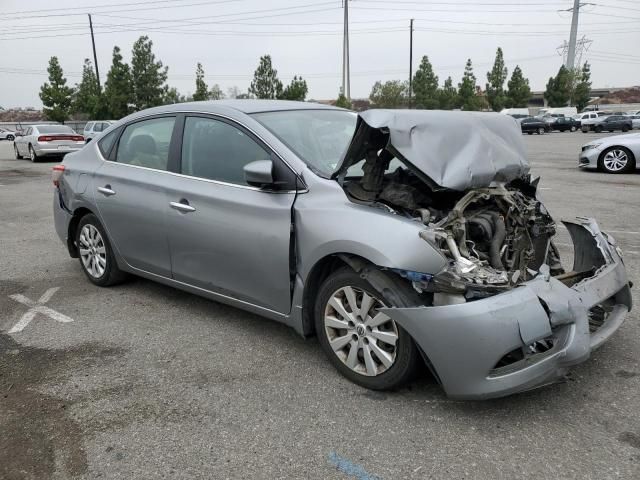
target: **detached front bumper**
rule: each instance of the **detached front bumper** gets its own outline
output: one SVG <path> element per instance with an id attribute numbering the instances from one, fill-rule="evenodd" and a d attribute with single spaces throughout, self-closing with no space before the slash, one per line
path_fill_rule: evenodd
<path id="1" fill-rule="evenodd" d="M 569 367 L 583 361 L 619 328 L 632 305 L 629 283 L 621 256 L 613 238 L 601 232 L 593 219 L 580 218 L 564 222 L 570 233 L 574 244 L 574 272 L 596 272 L 568 286 L 569 279 L 560 280 L 542 272 L 535 278 L 508 292 L 484 299 L 461 304 L 434 307 L 390 308 L 383 310 L 409 333 L 425 353 L 448 396 L 463 399 L 480 399 L 504 396 L 552 383 L 563 377 Z"/>

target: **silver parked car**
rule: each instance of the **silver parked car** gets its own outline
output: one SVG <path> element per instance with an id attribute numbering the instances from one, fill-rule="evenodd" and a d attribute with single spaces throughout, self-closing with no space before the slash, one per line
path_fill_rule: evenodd
<path id="1" fill-rule="evenodd" d="M 60 157 L 72 152 L 79 151 L 84 145 L 84 137 L 78 134 L 68 126 L 62 125 L 34 125 L 27 128 L 24 135 L 16 137 L 14 141 L 14 152 L 17 159 L 28 157 L 34 162 L 43 157 Z"/>
<path id="2" fill-rule="evenodd" d="M 618 135 L 606 137 L 591 141 L 582 146 L 579 156 L 579 167 L 585 169 L 597 169 L 609 173 L 622 173 L 634 171 L 634 169 L 640 168 L 640 133 L 629 133 L 631 134 Z"/>
<path id="3" fill-rule="evenodd" d="M 371 110 L 357 115 L 346 110 L 308 103 L 256 100 L 237 100 L 175 104 L 138 112 L 113 125 L 98 139 L 54 168 L 54 214 L 57 233 L 91 282 L 100 286 L 114 285 L 131 273 L 250 311 L 289 325 L 305 337 L 315 334 L 331 362 L 349 379 L 371 389 L 392 389 L 410 380 L 420 362 L 425 363 L 450 397 L 479 398 L 502 396 L 548 384 L 562 377 L 569 367 L 583 361 L 618 329 L 631 307 L 630 290 L 620 251 L 612 237 L 600 231 L 594 220 L 581 218 L 564 222 L 575 243 L 575 265 L 565 271 L 553 242 L 557 224 L 536 197 L 536 182 L 531 180 L 517 121 L 501 114 L 402 110 Z"/>
<path id="4" fill-rule="evenodd" d="M 13 141 L 16 137 L 17 136 L 16 132 L 5 128 L 0 128 L 0 140 L 4 140 Z"/>
<path id="5" fill-rule="evenodd" d="M 85 142 L 88 143 L 95 138 L 99 136 L 111 125 L 116 122 L 112 120 L 104 120 L 102 121 L 91 121 L 86 124 L 83 131 L 83 135 L 85 138 Z"/>

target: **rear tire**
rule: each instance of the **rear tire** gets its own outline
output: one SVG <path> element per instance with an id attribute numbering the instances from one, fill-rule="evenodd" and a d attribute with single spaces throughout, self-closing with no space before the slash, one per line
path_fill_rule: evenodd
<path id="1" fill-rule="evenodd" d="M 97 286 L 106 287 L 120 283 L 126 279 L 127 274 L 119 269 L 111 246 L 105 230 L 98 219 L 94 214 L 87 214 L 80 219 L 76 232 L 76 236 L 75 240 L 79 255 L 79 260 L 84 273 L 91 282 Z"/>
<path id="2" fill-rule="evenodd" d="M 29 150 L 29 154 L 30 158 L 33 163 L 37 162 L 39 159 L 39 158 L 36 153 L 31 144 L 28 148 Z"/>
<path id="3" fill-rule="evenodd" d="M 528 135 L 532 135 L 534 133 L 532 131 L 528 131 L 527 133 Z"/>
<path id="4" fill-rule="evenodd" d="M 10 135 L 7 135 L 6 139 L 9 141 L 14 141 L 15 138 L 14 135 L 8 134 Z"/>
<path id="5" fill-rule="evenodd" d="M 544 134 L 545 133 L 545 129 L 543 127 L 539 127 L 537 130 L 537 134 L 540 135 Z"/>
<path id="6" fill-rule="evenodd" d="M 622 128 L 622 132 L 626 132 L 629 131 L 629 127 L 627 126 L 623 126 Z"/>
<path id="7" fill-rule="evenodd" d="M 412 378 L 420 360 L 418 349 L 409 334 L 399 325 L 382 313 L 376 313 L 377 309 L 385 306 L 398 307 L 410 306 L 410 291 L 403 295 L 402 288 L 389 277 L 382 277 L 381 281 L 388 284 L 382 290 L 392 289 L 394 299 L 385 300 L 383 294 L 376 290 L 370 283 L 349 267 L 345 267 L 331 274 L 323 283 L 318 291 L 314 309 L 315 325 L 320 344 L 330 361 L 341 374 L 358 385 L 374 390 L 388 390 L 400 387 Z M 365 301 L 365 295 L 371 299 L 370 308 L 365 312 L 359 311 Z M 393 339 L 394 343 L 388 343 L 389 339 Z M 353 297 L 349 299 L 349 291 Z M 387 341 L 380 340 L 387 337 Z"/>
<path id="8" fill-rule="evenodd" d="M 17 147 L 14 142 L 14 148 L 15 158 L 19 160 L 24 158 L 19 152 Z"/>
<path id="9" fill-rule="evenodd" d="M 603 132 L 602 131 L 602 127 L 600 126 L 595 126 L 593 130 L 597 133 Z"/>

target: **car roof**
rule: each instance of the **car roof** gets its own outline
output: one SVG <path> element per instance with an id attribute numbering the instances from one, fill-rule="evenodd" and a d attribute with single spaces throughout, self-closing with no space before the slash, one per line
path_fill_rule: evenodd
<path id="1" fill-rule="evenodd" d="M 197 111 L 205 113 L 230 113 L 234 111 L 248 114 L 277 111 L 306 110 L 328 110 L 349 111 L 340 108 L 318 103 L 280 100 L 244 99 L 232 99 L 228 100 L 216 100 L 210 101 L 188 102 L 155 107 L 137 112 L 125 118 L 128 120 L 156 113 L 167 113 L 189 111 Z"/>

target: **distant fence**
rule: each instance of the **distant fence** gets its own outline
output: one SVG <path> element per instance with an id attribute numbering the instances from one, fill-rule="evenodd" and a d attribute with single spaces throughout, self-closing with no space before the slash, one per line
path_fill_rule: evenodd
<path id="1" fill-rule="evenodd" d="M 24 122 L 0 122 L 0 128 L 5 128 L 9 130 L 16 131 L 25 131 L 29 126 L 36 125 L 59 125 L 59 122 L 45 121 L 28 121 Z M 63 124 L 70 127 L 77 133 L 82 134 L 85 126 L 88 122 L 86 121 L 68 121 Z"/>

